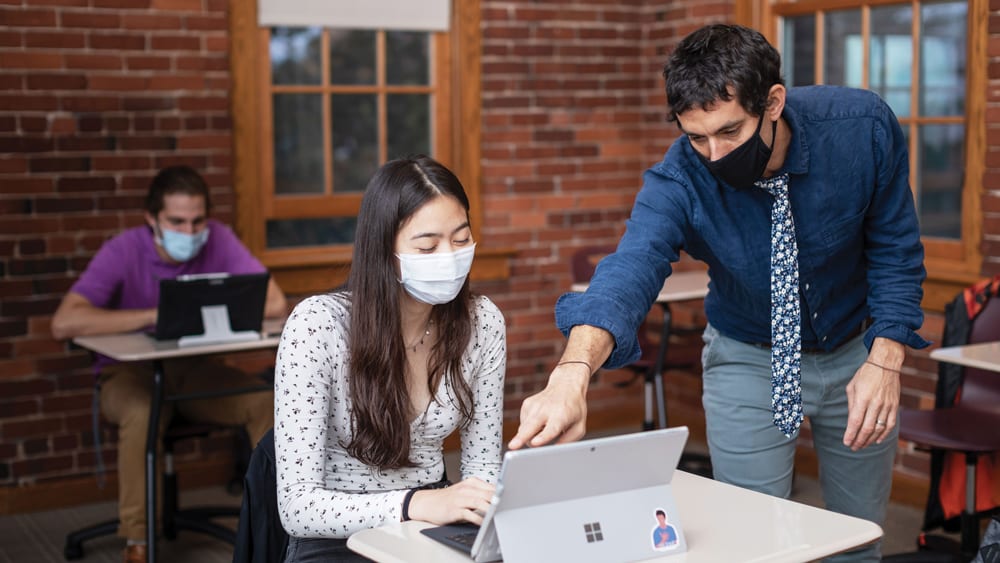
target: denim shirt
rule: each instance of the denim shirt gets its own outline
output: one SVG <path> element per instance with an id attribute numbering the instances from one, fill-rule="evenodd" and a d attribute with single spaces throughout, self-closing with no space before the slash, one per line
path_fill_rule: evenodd
<path id="1" fill-rule="evenodd" d="M 789 173 L 789 194 L 799 252 L 802 346 L 833 350 L 850 337 L 867 317 L 873 321 L 864 336 L 869 349 L 875 337 L 885 337 L 917 349 L 930 344 L 915 332 L 922 324 L 923 249 L 908 178 L 907 143 L 894 114 L 876 94 L 867 91 L 828 86 L 789 88 L 782 116 L 791 131 L 790 143 L 781 171 Z M 708 322 L 725 336 L 745 342 L 770 342 L 770 211 L 773 197 L 760 188 L 736 189 L 719 182 L 698 159 L 686 136 L 675 141 L 661 162 L 647 170 L 617 251 L 600 262 L 586 294 L 563 294 L 556 304 L 556 324 L 566 335 L 573 326 L 584 324 L 606 329 L 615 338 L 615 347 L 605 366 L 612 369 L 634 361 L 640 354 L 635 334 L 682 250 L 707 264 L 710 281 L 705 307 Z"/>

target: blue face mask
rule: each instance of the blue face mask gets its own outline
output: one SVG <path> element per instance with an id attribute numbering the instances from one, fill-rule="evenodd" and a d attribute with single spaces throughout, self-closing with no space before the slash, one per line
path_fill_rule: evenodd
<path id="1" fill-rule="evenodd" d="M 160 229 L 161 236 L 156 237 L 156 241 L 173 260 L 180 262 L 184 262 L 189 260 L 198 254 L 205 244 L 209 235 L 209 229 L 206 228 L 196 234 L 190 234 L 164 229 Z"/>

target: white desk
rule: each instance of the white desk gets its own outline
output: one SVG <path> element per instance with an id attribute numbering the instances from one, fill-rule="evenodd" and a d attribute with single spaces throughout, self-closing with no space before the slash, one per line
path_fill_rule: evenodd
<path id="1" fill-rule="evenodd" d="M 818 559 L 876 541 L 882 536 L 882 529 L 872 522 L 739 488 L 678 470 L 673 479 L 679 514 L 688 545 L 687 553 L 655 559 L 659 561 L 675 563 L 762 562 L 777 563 L 796 563 Z M 349 538 L 347 546 L 356 552 L 380 562 L 414 562 L 467 563 L 471 560 L 468 556 L 422 535 L 419 530 L 431 525 L 423 522 L 410 521 L 357 532 Z"/>
<path id="2" fill-rule="evenodd" d="M 671 315 L 670 304 L 674 302 L 701 299 L 708 294 L 709 277 L 707 271 L 699 271 L 674 272 L 665 281 L 655 300 L 662 307 L 664 316 L 658 353 L 654 367 L 654 381 L 645 381 L 646 389 L 646 402 L 643 429 L 649 430 L 654 428 L 652 413 L 652 397 L 656 397 L 658 428 L 667 428 L 667 420 L 662 373 L 668 347 L 671 328 Z M 576 283 L 571 286 L 573 292 L 585 292 L 590 285 L 586 283 Z"/>
<path id="3" fill-rule="evenodd" d="M 271 348 L 278 346 L 283 321 L 267 319 L 262 328 L 262 339 L 255 340 L 179 348 L 176 341 L 157 341 L 143 332 L 78 337 L 73 339 L 74 344 L 117 361 L 126 362 L 151 361 L 154 366 L 154 383 L 151 401 L 151 408 L 147 431 L 145 479 L 146 485 L 147 538 L 148 550 L 147 561 L 152 562 L 156 560 L 156 463 L 160 406 L 164 400 L 176 400 L 190 398 L 203 398 L 243 392 L 260 391 L 268 388 L 264 386 L 239 390 L 221 390 L 216 393 L 206 393 L 195 396 L 164 397 L 163 392 L 164 375 L 163 370 L 163 360 Z"/>
<path id="4" fill-rule="evenodd" d="M 983 343 L 939 348 L 931 352 L 930 357 L 935 360 L 969 367 L 973 367 L 996 372 L 1000 372 L 1000 342 Z"/>

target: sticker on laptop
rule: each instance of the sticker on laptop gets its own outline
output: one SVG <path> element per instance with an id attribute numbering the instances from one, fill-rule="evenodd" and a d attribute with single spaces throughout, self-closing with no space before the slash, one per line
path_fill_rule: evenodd
<path id="1" fill-rule="evenodd" d="M 669 518 L 665 510 L 661 508 L 656 508 L 654 515 L 656 522 L 651 532 L 651 540 L 653 549 L 659 551 L 666 551 L 674 549 L 679 546 L 679 539 L 678 530 L 669 522 Z"/>

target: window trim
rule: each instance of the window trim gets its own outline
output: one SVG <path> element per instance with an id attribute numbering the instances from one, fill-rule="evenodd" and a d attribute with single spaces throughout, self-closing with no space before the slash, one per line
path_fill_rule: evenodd
<path id="1" fill-rule="evenodd" d="M 987 71 L 987 53 L 989 13 L 987 0 L 968 0 L 968 25 L 966 115 L 965 173 L 962 194 L 962 240 L 953 242 L 931 237 L 922 237 L 925 248 L 925 265 L 928 275 L 924 285 L 923 309 L 943 312 L 945 304 L 951 301 L 958 292 L 983 277 L 984 257 L 981 250 L 983 213 L 981 206 L 987 145 L 985 109 L 988 92 Z M 773 0 L 736 0 L 734 8 L 734 22 L 760 30 L 773 44 L 777 45 L 777 17 L 773 8 Z M 856 7 L 862 3 L 856 0 L 806 0 L 795 3 L 792 12 L 803 13 L 818 11 L 821 6 L 826 10 Z M 868 0 L 867 4 L 874 6 L 901 3 L 893 0 Z"/>
<path id="2" fill-rule="evenodd" d="M 269 127 L 260 117 L 259 83 L 264 79 L 259 62 L 261 56 L 256 1 L 229 0 L 230 30 L 231 99 L 233 120 L 233 155 L 234 227 L 248 247 L 272 273 L 287 294 L 301 294 L 327 290 L 346 280 L 352 257 L 351 247 L 309 247 L 268 251 L 265 247 L 265 221 L 258 161 L 263 152 L 263 135 Z M 481 192 L 481 40 L 479 3 L 474 0 L 453 0 L 452 7 L 450 41 L 446 41 L 449 55 L 440 58 L 446 61 L 446 91 L 450 93 L 449 100 L 439 100 L 438 107 L 448 104 L 459 109 L 448 113 L 443 122 L 451 131 L 451 143 L 440 145 L 444 151 L 436 156 L 462 180 L 470 201 L 474 238 L 481 239 L 483 216 Z M 473 280 L 509 278 L 509 260 L 515 252 L 509 248 L 478 247 L 472 274 Z"/>

